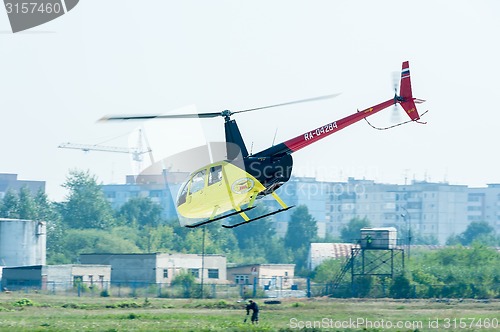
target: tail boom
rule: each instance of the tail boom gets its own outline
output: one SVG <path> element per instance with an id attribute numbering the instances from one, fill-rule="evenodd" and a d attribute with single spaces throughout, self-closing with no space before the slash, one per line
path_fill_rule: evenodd
<path id="1" fill-rule="evenodd" d="M 359 111 L 346 117 L 328 124 L 320 127 L 284 142 L 284 143 L 292 153 L 297 151 L 328 136 L 345 128 L 367 117 L 375 114 L 393 105 L 394 101 L 391 99 L 384 102 L 361 111 Z"/>
<path id="2" fill-rule="evenodd" d="M 402 65 L 400 88 L 400 96 L 396 95 L 393 98 L 371 107 L 357 112 L 339 120 L 332 122 L 279 144 L 255 154 L 254 157 L 278 157 L 295 152 L 301 149 L 349 126 L 361 120 L 377 113 L 389 107 L 399 103 L 408 115 L 412 121 L 418 121 L 420 117 L 416 108 L 415 103 L 420 103 L 424 101 L 414 98 L 412 94 L 410 77 L 409 64 L 406 60 Z"/>

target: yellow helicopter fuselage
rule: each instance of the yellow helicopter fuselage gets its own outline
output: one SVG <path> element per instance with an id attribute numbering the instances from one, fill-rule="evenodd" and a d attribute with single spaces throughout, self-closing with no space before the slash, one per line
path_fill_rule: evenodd
<path id="1" fill-rule="evenodd" d="M 266 189 L 257 179 L 243 169 L 233 164 L 226 161 L 222 161 L 205 166 L 192 173 L 186 183 L 181 187 L 177 200 L 177 209 L 180 215 L 186 218 L 194 219 L 203 218 L 212 218 L 217 215 L 224 213 L 231 210 L 238 210 L 243 206 L 255 200 L 258 194 Z"/>

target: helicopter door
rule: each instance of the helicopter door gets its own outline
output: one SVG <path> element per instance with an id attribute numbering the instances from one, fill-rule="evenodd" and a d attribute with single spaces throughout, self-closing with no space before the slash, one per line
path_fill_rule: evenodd
<path id="1" fill-rule="evenodd" d="M 188 203 L 190 203 L 192 199 L 196 200 L 202 197 L 204 191 L 206 174 L 206 170 L 205 169 L 198 172 L 192 177 L 191 182 L 188 199 L 187 200 Z"/>
<path id="2" fill-rule="evenodd" d="M 205 194 L 204 201 L 206 205 L 210 207 L 213 211 L 217 206 L 220 207 L 228 202 L 227 190 L 223 183 L 223 174 L 222 165 L 213 165 L 206 170 L 208 171 L 207 178 L 207 186 L 205 189 Z"/>
<path id="3" fill-rule="evenodd" d="M 218 165 L 216 166 L 210 167 L 209 171 L 208 180 L 208 186 L 216 185 L 221 186 L 222 184 L 222 165 Z"/>

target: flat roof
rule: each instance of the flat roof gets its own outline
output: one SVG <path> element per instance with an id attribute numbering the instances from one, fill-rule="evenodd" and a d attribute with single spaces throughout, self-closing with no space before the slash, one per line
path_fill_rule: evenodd
<path id="1" fill-rule="evenodd" d="M 271 263 L 267 264 L 248 264 L 238 265 L 227 267 L 228 269 L 232 268 L 251 267 L 257 266 L 261 267 L 265 266 L 266 267 L 279 267 L 281 266 L 286 267 L 293 267 L 297 264 L 284 264 L 286 263 L 280 264 L 274 264 Z"/>
<path id="2" fill-rule="evenodd" d="M 80 256 L 93 255 L 97 255 L 118 256 L 133 256 L 131 255 L 139 256 L 156 255 L 185 256 L 215 256 L 226 257 L 225 255 L 217 254 L 203 254 L 205 255 L 199 254 L 177 253 L 165 253 L 157 252 L 155 253 L 82 253 L 78 255 Z"/>

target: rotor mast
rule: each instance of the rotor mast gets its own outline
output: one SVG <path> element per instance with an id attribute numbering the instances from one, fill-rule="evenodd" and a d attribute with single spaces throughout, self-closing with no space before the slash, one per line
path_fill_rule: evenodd
<path id="1" fill-rule="evenodd" d="M 230 120 L 231 112 L 226 110 L 221 113 L 225 120 L 224 124 L 225 132 L 225 137 L 226 143 L 231 143 L 239 147 L 239 151 L 236 150 L 229 145 L 227 145 L 227 160 L 233 160 L 241 153 L 242 157 L 244 158 L 248 157 L 249 154 L 242 136 L 240 131 L 235 120 L 231 119 Z"/>

